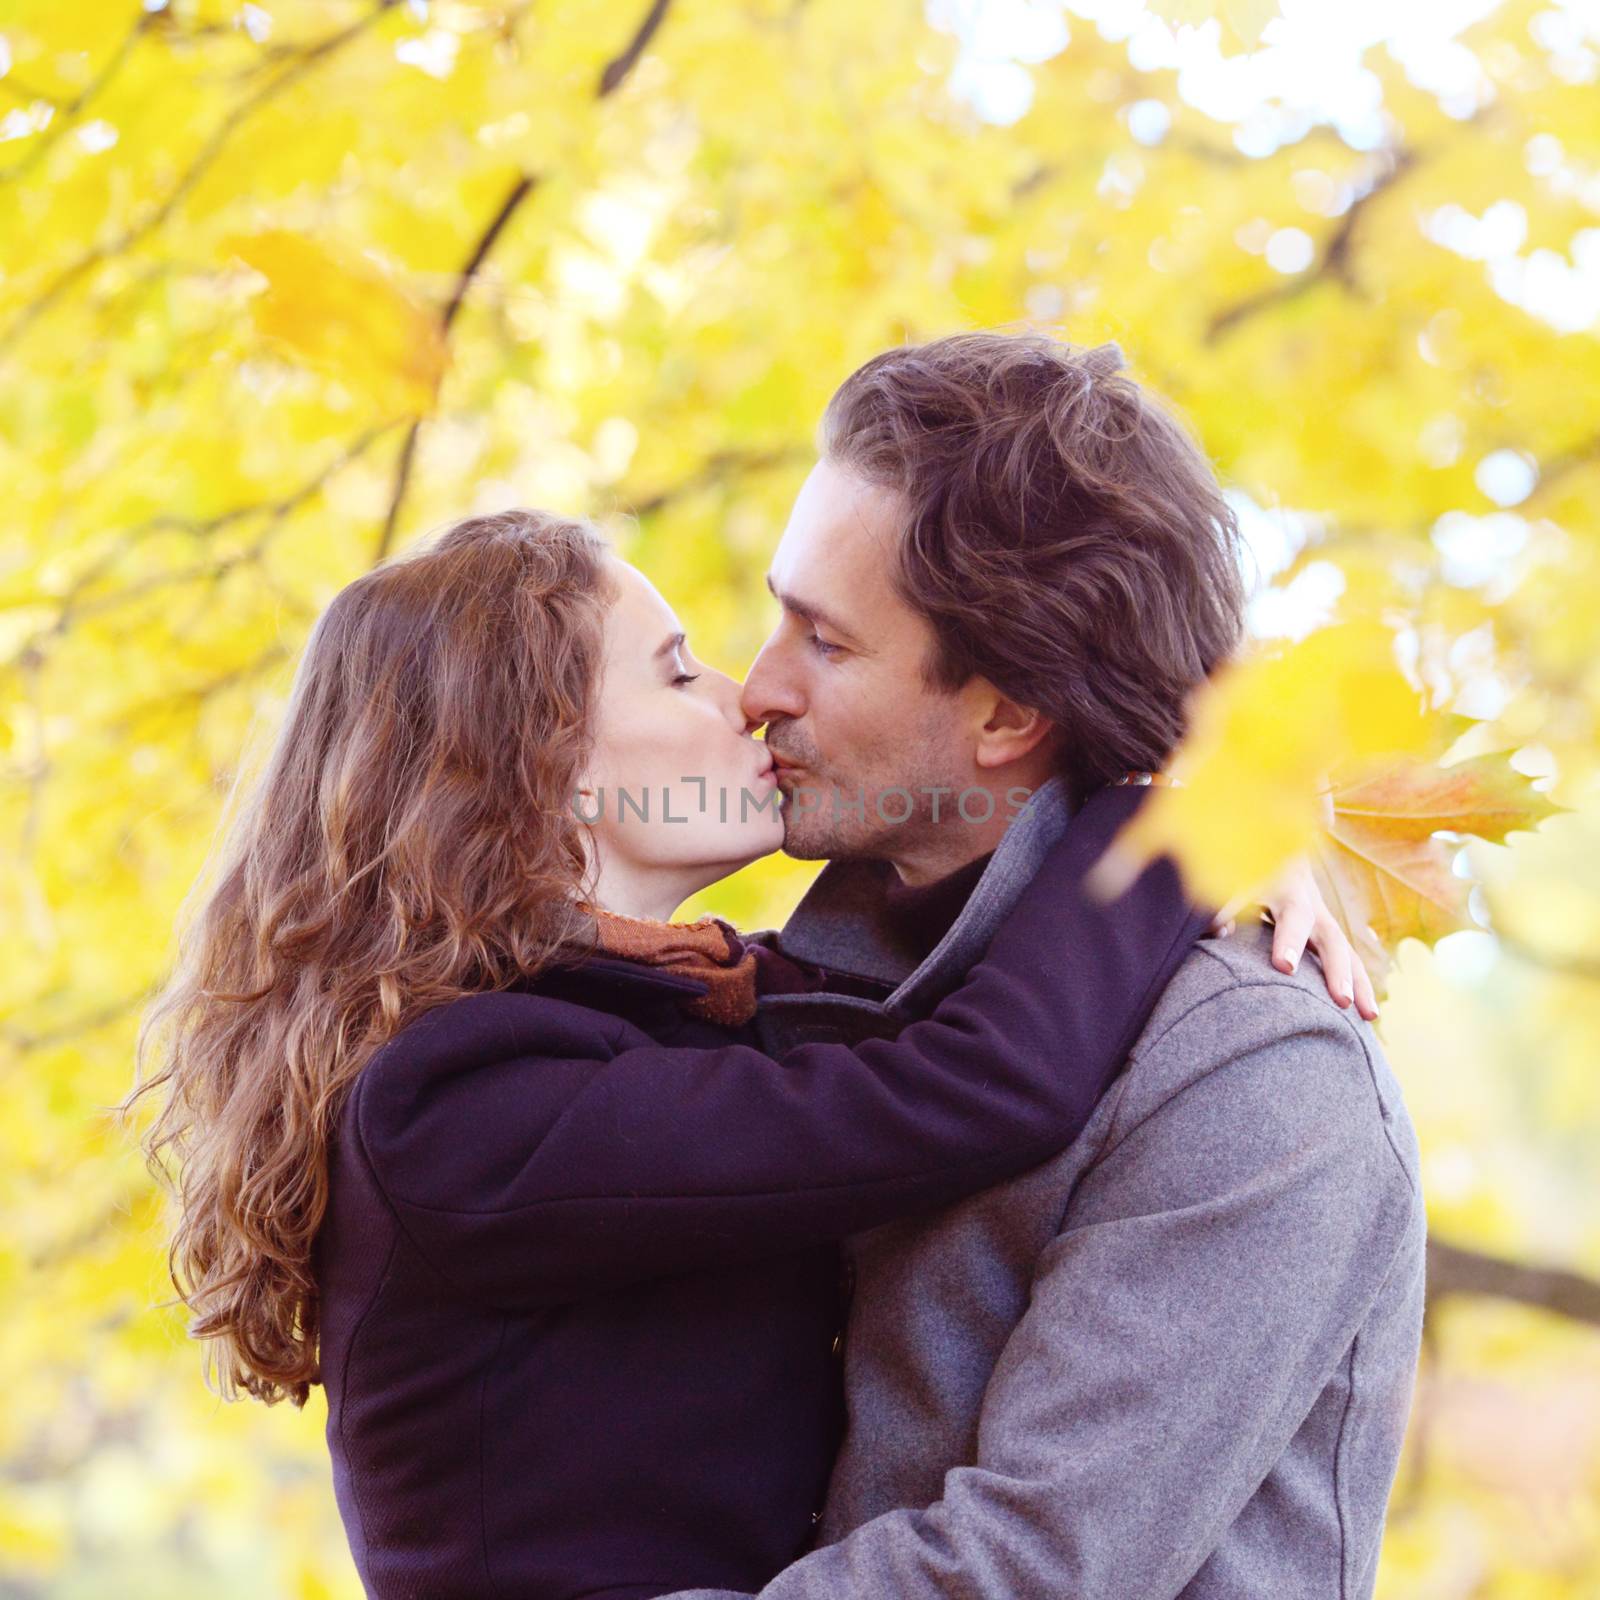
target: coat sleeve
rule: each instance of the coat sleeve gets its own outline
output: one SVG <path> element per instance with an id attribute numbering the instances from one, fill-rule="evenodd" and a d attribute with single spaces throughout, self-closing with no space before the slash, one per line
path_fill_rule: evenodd
<path id="1" fill-rule="evenodd" d="M 699 1049 L 659 1045 L 618 1019 L 608 1044 L 597 1049 L 593 1010 L 506 992 L 471 997 L 420 1018 L 408 1048 L 367 1064 L 350 1098 L 359 1140 L 375 1178 L 412 1242 L 456 1288 L 503 1305 L 551 1303 L 649 1278 L 795 1250 L 968 1194 L 1036 1163 L 1070 1141 L 1121 1064 L 1166 982 L 1206 925 L 1207 913 L 1188 903 L 1171 860 L 1159 860 L 1115 903 L 1097 904 L 1083 890 L 1083 875 L 1148 790 L 1103 788 L 1084 803 L 964 985 L 895 1040 L 803 1044 L 775 1058 L 743 1044 Z"/>
<path id="2" fill-rule="evenodd" d="M 1171 1600 L 1185 1590 L 1277 1462 L 1343 1361 L 1380 1292 L 1401 1297 L 1415 1315 L 1395 1318 L 1395 1343 L 1373 1375 L 1393 1456 L 1398 1457 L 1421 1325 L 1424 1224 L 1420 1193 L 1381 1120 L 1363 1047 L 1348 1021 L 1316 996 L 1262 986 L 1249 1001 L 1258 1030 L 1265 1010 L 1277 1036 L 1254 1050 L 1220 1059 L 1101 1153 L 1077 1184 L 1063 1230 L 1041 1258 L 1026 1313 L 1002 1351 L 981 1403 L 975 1461 L 949 1469 L 935 1505 L 887 1512 L 791 1566 L 761 1591 L 761 1600 L 1035 1600 L 1043 1594 L 1066 1600 Z M 1213 997 L 1162 1036 L 1157 1052 L 1216 1050 L 1228 1033 L 1205 1014 L 1240 997 Z M 1337 1539 L 1325 1592 L 1339 1590 Z"/>

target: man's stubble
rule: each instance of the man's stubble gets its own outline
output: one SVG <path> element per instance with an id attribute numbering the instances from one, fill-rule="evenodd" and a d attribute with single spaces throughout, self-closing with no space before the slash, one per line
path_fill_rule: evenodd
<path id="1" fill-rule="evenodd" d="M 805 768 L 791 783 L 780 777 L 783 793 L 784 853 L 795 859 L 892 860 L 918 853 L 932 835 L 967 826 L 956 804 L 971 775 L 953 770 L 960 764 L 951 750 L 952 732 L 946 718 L 931 714 L 912 730 L 898 730 L 891 749 L 857 767 L 836 761 L 825 765 L 803 729 L 784 723 L 769 727 L 766 740 L 778 755 Z"/>

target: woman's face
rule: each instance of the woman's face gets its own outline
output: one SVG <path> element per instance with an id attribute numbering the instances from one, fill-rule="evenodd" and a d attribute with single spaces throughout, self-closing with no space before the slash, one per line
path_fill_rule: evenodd
<path id="1" fill-rule="evenodd" d="M 606 619 L 604 664 L 597 707 L 594 754 L 574 809 L 589 830 L 601 872 L 601 902 L 613 908 L 665 916 L 661 909 L 782 845 L 781 800 L 765 745 L 747 732 L 738 683 L 694 658 L 675 614 L 642 572 L 614 558 L 611 572 L 617 596 Z"/>

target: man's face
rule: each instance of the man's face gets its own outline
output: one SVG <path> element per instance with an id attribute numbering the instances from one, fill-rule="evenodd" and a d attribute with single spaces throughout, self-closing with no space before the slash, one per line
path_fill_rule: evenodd
<path id="1" fill-rule="evenodd" d="M 928 686 L 922 675 L 936 643 L 931 627 L 896 592 L 890 576 L 903 516 L 899 497 L 823 460 L 806 479 L 768 572 L 768 583 L 784 614 L 759 654 L 743 687 L 742 708 L 752 723 L 767 723 L 767 745 L 777 758 L 779 784 L 784 793 L 785 851 L 796 858 L 871 857 L 904 862 L 921 848 L 929 830 L 956 819 L 956 796 L 976 779 L 967 698 Z M 947 792 L 941 801 L 927 792 L 942 786 Z"/>

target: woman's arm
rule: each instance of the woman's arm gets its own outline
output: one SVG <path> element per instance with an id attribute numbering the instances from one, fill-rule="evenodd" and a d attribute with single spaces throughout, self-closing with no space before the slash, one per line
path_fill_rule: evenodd
<path id="1" fill-rule="evenodd" d="M 803 1044 L 774 1059 L 747 1045 L 687 1049 L 658 1045 L 618 1020 L 611 1054 L 595 1059 L 591 1010 L 506 992 L 473 996 L 428 1015 L 360 1075 L 350 1106 L 372 1169 L 413 1242 L 451 1282 L 500 1303 L 549 1304 L 649 1277 L 782 1253 L 955 1200 L 1033 1165 L 1070 1142 L 1119 1068 L 1166 982 L 1211 918 L 1186 900 L 1172 862 L 1158 860 L 1114 903 L 1091 901 L 1082 878 L 1146 791 L 1105 787 L 1087 799 L 961 988 L 893 1040 Z"/>

